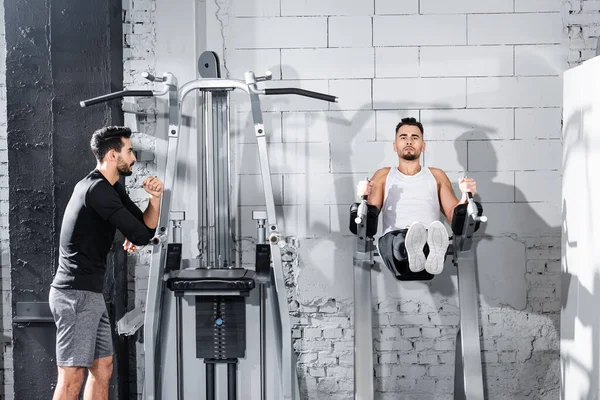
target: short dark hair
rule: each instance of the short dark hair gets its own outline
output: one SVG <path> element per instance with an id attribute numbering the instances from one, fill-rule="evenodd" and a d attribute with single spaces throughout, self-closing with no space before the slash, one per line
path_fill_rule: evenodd
<path id="1" fill-rule="evenodd" d="M 395 133 L 397 134 L 397 133 L 400 128 L 401 127 L 405 125 L 414 126 L 418 127 L 423 135 L 424 135 L 424 131 L 422 123 L 416 120 L 415 118 L 411 117 L 405 117 L 407 118 L 402 118 L 401 121 L 396 127 Z"/>
<path id="2" fill-rule="evenodd" d="M 93 134 L 90 143 L 92 152 L 98 161 L 102 161 L 104 157 L 110 150 L 114 149 L 115 151 L 120 152 L 123 145 L 122 138 L 130 138 L 132 133 L 130 128 L 122 126 L 108 126 L 97 130 Z"/>

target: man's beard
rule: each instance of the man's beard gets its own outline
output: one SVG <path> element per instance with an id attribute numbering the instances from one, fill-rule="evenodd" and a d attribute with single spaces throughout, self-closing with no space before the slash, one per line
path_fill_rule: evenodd
<path id="1" fill-rule="evenodd" d="M 123 176 L 128 176 L 132 175 L 132 166 L 135 164 L 133 163 L 129 166 L 120 160 L 119 161 L 117 165 L 117 169 L 120 175 Z"/>
<path id="2" fill-rule="evenodd" d="M 411 153 L 403 154 L 401 156 L 402 159 L 410 161 L 418 159 L 420 156 L 420 154 L 418 154 L 415 152 Z"/>

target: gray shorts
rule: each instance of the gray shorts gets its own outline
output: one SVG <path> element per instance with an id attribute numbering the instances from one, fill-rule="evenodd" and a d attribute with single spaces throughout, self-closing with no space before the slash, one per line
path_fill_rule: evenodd
<path id="1" fill-rule="evenodd" d="M 57 327 L 56 344 L 56 360 L 58 366 L 68 366 L 91 367 L 95 359 L 106 357 L 113 355 L 111 328 L 103 294 L 90 291 L 78 290 L 64 290 L 51 287 L 49 297 L 49 305 Z"/>

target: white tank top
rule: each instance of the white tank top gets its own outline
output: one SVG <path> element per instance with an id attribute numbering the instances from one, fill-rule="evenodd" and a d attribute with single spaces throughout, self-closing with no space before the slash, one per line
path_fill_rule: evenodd
<path id="1" fill-rule="evenodd" d="M 384 233 L 385 234 L 393 230 L 405 229 L 415 221 L 419 221 L 427 226 L 432 222 L 440 219 L 440 206 L 438 197 L 437 184 L 436 180 L 432 173 L 428 167 L 422 167 L 420 171 L 414 175 L 406 175 L 401 173 L 396 167 L 392 167 L 387 176 L 385 185 L 384 200 L 382 208 L 382 218 Z"/>

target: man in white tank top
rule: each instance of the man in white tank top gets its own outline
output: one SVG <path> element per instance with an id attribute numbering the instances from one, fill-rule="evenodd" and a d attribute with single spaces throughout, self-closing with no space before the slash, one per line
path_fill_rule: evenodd
<path id="1" fill-rule="evenodd" d="M 456 205 L 468 203 L 467 192 L 476 193 L 476 182 L 470 178 L 462 178 L 459 183 L 462 196 L 460 200 L 455 196 L 449 179 L 445 172 L 438 168 L 424 167 L 420 166 L 420 156 L 425 150 L 426 146 L 422 124 L 414 118 L 403 118 L 396 128 L 396 134 L 393 147 L 399 158 L 398 167 L 386 167 L 378 170 L 368 182 L 359 182 L 358 195 L 368 195 L 367 203 L 377 207 L 381 214 L 384 231 L 382 238 L 389 234 L 394 236 L 394 256 L 402 258 L 405 249 L 410 271 L 417 273 L 424 270 L 433 275 L 438 274 L 443 270 L 445 256 L 449 243 L 449 235 L 444 225 L 440 220 L 440 210 L 451 224 Z"/>

